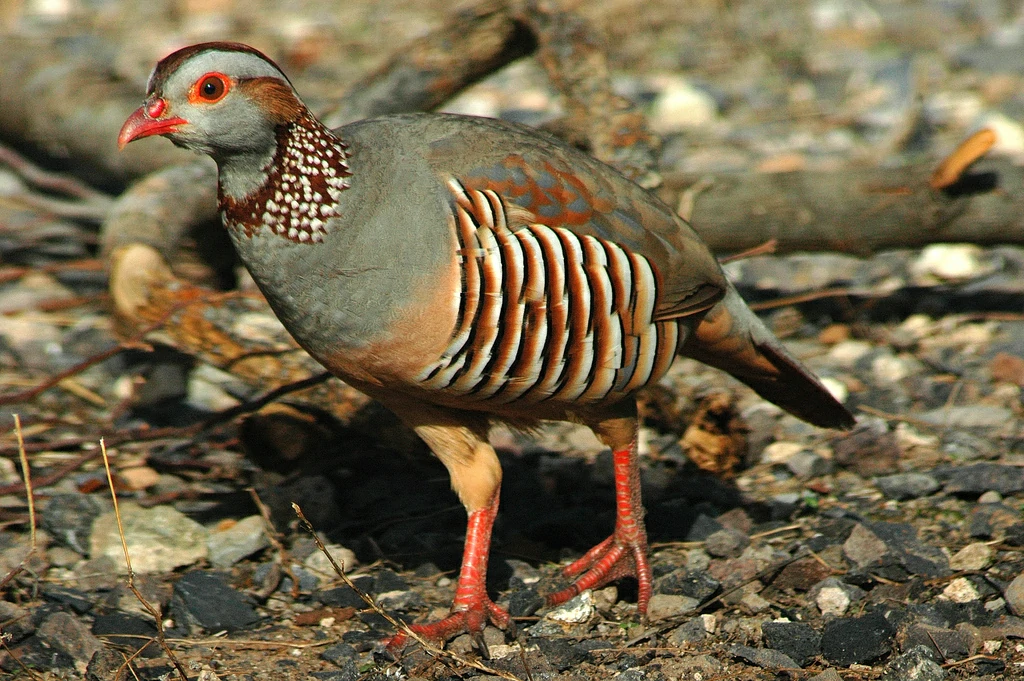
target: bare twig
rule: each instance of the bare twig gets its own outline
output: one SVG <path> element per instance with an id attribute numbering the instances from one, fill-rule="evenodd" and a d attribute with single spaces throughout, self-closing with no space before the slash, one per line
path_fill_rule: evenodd
<path id="1" fill-rule="evenodd" d="M 238 416 L 258 410 L 270 403 L 288 394 L 309 388 L 324 382 L 332 378 L 332 374 L 328 372 L 324 372 L 302 380 L 280 386 L 257 398 L 224 410 L 215 414 L 203 422 L 203 427 L 207 428 L 232 419 Z"/>
<path id="2" fill-rule="evenodd" d="M 159 608 L 148 602 L 133 583 L 135 574 L 131 564 L 131 559 L 124 533 L 120 511 L 105 441 L 101 438 L 100 446 L 108 483 L 111 493 L 115 517 L 117 524 L 119 537 L 121 541 L 128 573 L 126 585 L 136 598 L 154 619 L 157 632 L 157 641 L 161 648 L 167 656 L 183 681 L 188 681 L 187 674 L 166 641 L 163 625 L 163 618 Z"/>
<path id="3" fill-rule="evenodd" d="M 265 532 L 276 552 L 276 559 L 292 582 L 291 596 L 297 599 L 299 595 L 299 580 L 291 566 L 293 559 L 281 540 L 280 535 L 273 523 L 269 509 L 254 488 L 249 488 L 248 491 L 262 518 Z"/>
<path id="4" fill-rule="evenodd" d="M 7 146 L 0 143 L 0 163 L 7 165 L 21 177 L 29 183 L 38 188 L 48 191 L 62 194 L 88 202 L 109 205 L 112 201 L 111 197 L 83 183 L 71 176 L 47 171 L 37 166 Z"/>
<path id="5" fill-rule="evenodd" d="M 998 660 L 999 658 L 995 656 L 980 654 L 976 654 L 960 660 L 946 662 L 941 666 L 944 668 L 951 668 L 959 666 L 980 660 Z"/>
<path id="6" fill-rule="evenodd" d="M 104 270 L 104 264 L 99 259 L 93 258 L 83 259 L 30 267 L 17 266 L 0 268 L 0 283 L 5 283 L 19 279 L 30 273 L 42 272 L 51 274 L 65 272 L 99 272 Z"/>
<path id="7" fill-rule="evenodd" d="M 929 183 L 932 188 L 938 190 L 949 188 L 957 182 L 968 168 L 990 150 L 997 140 L 996 132 L 989 128 L 985 128 L 975 133 L 962 143 L 948 156 L 939 165 L 930 178 Z"/>
<path id="8" fill-rule="evenodd" d="M 22 671 L 29 675 L 33 679 L 43 680 L 43 677 L 34 670 L 25 665 L 18 656 L 16 656 L 12 650 L 8 647 L 7 642 L 4 637 L 0 637 L 0 644 L 7 653 L 10 658 L 15 661 Z"/>
<path id="9" fill-rule="evenodd" d="M 770 239 L 759 245 L 741 252 L 726 256 L 719 259 L 719 263 L 723 264 L 756 256 L 762 255 L 775 254 L 778 243 L 777 239 Z"/>
<path id="10" fill-rule="evenodd" d="M 130 339 L 94 355 L 66 370 L 58 373 L 34 387 L 23 391 L 0 395 L 0 405 L 24 402 L 30 401 L 40 394 L 60 384 L 65 380 L 80 373 L 93 366 L 112 357 L 129 348 L 137 348 L 147 334 L 159 328 L 177 308 L 173 308 L 166 316 L 134 334 Z"/>
<path id="11" fill-rule="evenodd" d="M 760 303 L 750 303 L 749 306 L 753 311 L 760 311 L 799 304 L 827 298 L 844 297 L 854 295 L 864 295 L 864 291 L 846 287 L 839 287 L 817 291 L 813 291 L 805 293 L 782 297 L 771 301 L 767 301 Z"/>
<path id="12" fill-rule="evenodd" d="M 402 46 L 380 69 L 369 74 L 350 88 L 336 104 L 336 108 L 321 117 L 330 128 L 371 116 L 393 113 L 436 109 L 460 91 L 511 62 L 536 50 L 536 38 L 514 14 L 506 0 L 481 0 L 470 5 L 464 5 L 453 11 L 441 26 L 422 37 Z"/>

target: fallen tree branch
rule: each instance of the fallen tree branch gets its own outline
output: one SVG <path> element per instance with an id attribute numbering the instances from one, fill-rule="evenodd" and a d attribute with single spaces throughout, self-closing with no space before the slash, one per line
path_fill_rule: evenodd
<path id="1" fill-rule="evenodd" d="M 779 254 L 800 251 L 833 251 L 864 255 L 886 249 L 917 247 L 938 242 L 968 242 L 982 245 L 1024 244 L 1024 169 L 1004 159 L 984 159 L 942 191 L 930 187 L 931 162 L 900 168 L 854 168 L 831 172 L 814 171 L 768 174 L 717 175 L 695 198 L 691 223 L 713 251 L 730 252 L 749 249 L 775 238 Z M 687 187 L 707 181 L 708 177 L 666 172 L 663 196 L 674 206 Z"/>
<path id="2" fill-rule="evenodd" d="M 515 60 L 532 53 L 536 48 L 536 39 L 511 9 L 510 3 L 502 0 L 484 0 L 471 6 L 454 11 L 440 28 L 398 50 L 383 67 L 369 74 L 351 87 L 333 108 L 322 114 L 321 120 L 331 128 L 360 119 L 384 114 L 434 110 L 465 88 Z"/>

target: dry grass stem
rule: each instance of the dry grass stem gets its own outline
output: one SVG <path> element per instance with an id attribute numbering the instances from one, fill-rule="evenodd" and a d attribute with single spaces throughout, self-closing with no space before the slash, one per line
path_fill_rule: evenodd
<path id="1" fill-rule="evenodd" d="M 20 418 L 19 414 L 14 414 L 15 430 L 18 445 L 19 459 L 21 463 L 29 516 L 30 536 L 30 549 L 18 565 L 11 569 L 0 582 L 0 591 L 19 574 L 25 570 L 25 566 L 32 556 L 36 553 L 37 543 L 34 497 L 30 471 L 28 464 Z"/>
<path id="2" fill-rule="evenodd" d="M 162 614 L 159 609 L 148 602 L 138 590 L 134 583 L 134 571 L 131 564 L 130 554 L 123 528 L 122 520 L 105 441 L 101 437 L 100 447 L 108 484 L 111 493 L 116 522 L 128 572 L 126 584 L 136 598 L 153 618 L 157 632 L 157 641 L 183 681 L 189 681 L 183 667 L 167 644 L 164 631 Z M 124 663 L 131 670 L 130 658 Z"/>
<path id="3" fill-rule="evenodd" d="M 10 570 L 0 582 L 0 591 L 19 574 L 24 571 L 27 561 L 35 554 L 37 546 L 37 540 L 33 490 L 30 471 L 24 445 L 23 433 L 19 414 L 14 414 L 15 430 L 19 452 L 19 458 L 22 468 L 29 515 L 30 533 L 30 550 L 17 566 Z M 7 645 L 10 636 L 0 635 L 0 644 L 10 657 L 24 671 L 34 679 L 41 679 L 42 677 L 23 663 Z"/>
<path id="4" fill-rule="evenodd" d="M 19 460 L 21 464 L 26 492 L 26 500 L 29 514 L 30 534 L 30 544 L 31 548 L 30 555 L 35 552 L 37 545 L 37 530 L 33 491 L 31 477 L 31 473 L 24 444 L 24 438 L 19 414 L 14 414 L 15 430 L 18 444 Z"/>

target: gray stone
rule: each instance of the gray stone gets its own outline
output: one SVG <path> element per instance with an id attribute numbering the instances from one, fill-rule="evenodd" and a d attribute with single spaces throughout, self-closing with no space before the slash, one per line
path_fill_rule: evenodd
<path id="1" fill-rule="evenodd" d="M 695 542 L 704 541 L 714 533 L 723 529 L 723 526 L 714 518 L 701 512 L 696 518 L 688 531 L 685 539 L 689 542 Z"/>
<path id="2" fill-rule="evenodd" d="M 821 643 L 823 656 L 832 664 L 847 666 L 858 663 L 863 664 L 869 663 L 889 653 L 895 629 L 880 610 L 859 617 L 834 619 L 826 624 L 822 633 Z"/>
<path id="3" fill-rule="evenodd" d="M 670 632 L 668 638 L 671 644 L 678 647 L 685 647 L 686 644 L 702 642 L 706 637 L 708 633 L 705 627 L 704 620 L 700 617 L 694 617 Z"/>
<path id="4" fill-rule="evenodd" d="M 784 653 L 794 660 L 799 666 L 803 667 L 821 653 L 821 634 L 808 624 L 801 622 L 779 621 L 773 621 L 762 624 L 762 631 L 765 645 L 770 648 Z"/>
<path id="5" fill-rule="evenodd" d="M 243 519 L 223 530 L 211 532 L 208 539 L 209 559 L 212 564 L 217 567 L 226 568 L 251 555 L 269 546 L 269 540 L 266 535 L 263 521 L 260 516 L 254 515 Z"/>
<path id="6" fill-rule="evenodd" d="M 923 650 L 930 659 L 941 663 L 947 661 L 963 659 L 973 654 L 976 644 L 975 637 L 976 630 L 970 631 L 963 627 L 956 629 L 949 629 L 920 623 L 916 623 L 901 628 L 898 638 L 901 647 L 904 651 Z"/>
<path id="7" fill-rule="evenodd" d="M 993 428 L 1005 425 L 1014 418 L 1012 411 L 1003 407 L 979 404 L 942 407 L 916 415 L 916 418 L 935 425 L 950 428 Z"/>
<path id="8" fill-rule="evenodd" d="M 756 614 L 766 611 L 771 607 L 771 603 L 758 593 L 746 593 L 740 598 L 739 603 L 744 609 L 750 613 Z"/>
<path id="9" fill-rule="evenodd" d="M 745 660 L 759 667 L 767 669 L 800 669 L 799 665 L 787 655 L 776 650 L 755 648 L 741 645 L 733 645 L 729 650 L 730 654 Z"/>
<path id="10" fill-rule="evenodd" d="M 657 579 L 655 583 L 655 593 L 684 595 L 703 602 L 715 595 L 721 587 L 721 583 L 705 571 L 682 568 L 674 571 Z"/>
<path id="11" fill-rule="evenodd" d="M 28 610 L 8 601 L 0 600 L 0 622 L 4 622 L 3 633 L 11 638 L 7 642 L 16 644 L 35 631 L 35 624 Z"/>
<path id="12" fill-rule="evenodd" d="M 798 452 L 789 458 L 786 463 L 787 468 L 796 476 L 800 478 L 809 478 L 818 477 L 830 474 L 836 469 L 833 461 L 825 458 L 814 452 L 805 449 Z"/>
<path id="13" fill-rule="evenodd" d="M 973 461 L 981 459 L 994 459 L 998 453 L 990 440 L 967 431 L 953 430 L 943 434 L 942 439 L 941 452 L 954 461 L 960 462 Z"/>
<path id="14" fill-rule="evenodd" d="M 993 463 L 979 463 L 966 466 L 944 466 L 934 470 L 933 474 L 941 480 L 945 480 L 945 492 L 951 494 L 981 494 L 987 491 L 995 491 L 1004 496 L 1024 491 L 1024 468 L 1020 467 Z"/>
<path id="15" fill-rule="evenodd" d="M 698 600 L 684 595 L 664 594 L 654 594 L 651 598 L 648 607 L 648 618 L 654 622 L 693 612 L 701 604 Z"/>
<path id="16" fill-rule="evenodd" d="M 887 665 L 881 679 L 883 681 L 943 681 L 947 676 L 947 672 L 931 658 L 928 649 L 922 646 L 917 646 L 890 661 Z"/>
<path id="17" fill-rule="evenodd" d="M 917 531 L 910 523 L 873 522 L 866 525 L 873 535 L 884 543 L 887 550 L 875 561 L 857 564 L 862 568 L 869 564 L 879 576 L 903 582 L 909 576 L 918 575 L 930 578 L 946 577 L 949 573 L 948 558 L 939 548 L 922 544 L 917 537 Z"/>
<path id="18" fill-rule="evenodd" d="M 358 653 L 352 645 L 345 643 L 339 643 L 324 649 L 320 654 L 321 658 L 331 662 L 340 667 L 344 666 L 345 662 L 355 661 Z"/>
<path id="19" fill-rule="evenodd" d="M 582 624 L 590 620 L 596 612 L 593 596 L 590 591 L 584 591 L 570 600 L 551 610 L 544 615 L 543 619 L 563 624 Z"/>
<path id="20" fill-rule="evenodd" d="M 738 557 L 742 552 L 750 543 L 750 539 L 745 534 L 733 529 L 723 529 L 713 533 L 706 538 L 704 547 L 708 554 L 715 557 L 726 558 Z"/>
<path id="21" fill-rule="evenodd" d="M 817 603 L 823 614 L 842 615 L 850 604 L 861 601 L 866 595 L 865 591 L 854 585 L 842 581 L 839 577 L 831 576 L 820 581 L 811 588 L 808 594 L 809 598 Z M 843 595 L 842 608 L 840 609 L 836 600 L 838 594 Z M 825 602 L 829 604 L 829 608 L 822 607 Z"/>
<path id="22" fill-rule="evenodd" d="M 843 681 L 842 677 L 835 668 L 830 668 L 810 678 L 809 681 Z"/>
<path id="23" fill-rule="evenodd" d="M 980 593 L 974 583 L 969 578 L 961 577 L 952 580 L 942 591 L 942 597 L 947 599 L 956 603 L 968 603 L 980 599 Z"/>
<path id="24" fill-rule="evenodd" d="M 326 553 L 317 549 L 303 560 L 303 566 L 320 579 L 322 583 L 333 582 L 338 578 L 330 559 L 327 554 L 329 554 L 343 571 L 348 571 L 359 564 L 354 552 L 348 548 L 338 544 L 325 544 Z"/>
<path id="25" fill-rule="evenodd" d="M 887 498 L 898 500 L 903 500 L 927 496 L 938 490 L 941 485 L 934 477 L 921 473 L 900 473 L 874 479 L 875 483 Z"/>
<path id="26" fill-rule="evenodd" d="M 37 631 L 37 635 L 40 640 L 52 648 L 64 653 L 74 661 L 76 668 L 80 671 L 85 671 L 92 656 L 103 647 L 102 642 L 90 632 L 88 627 L 75 617 L 68 613 L 62 612 L 57 612 L 48 616 L 40 625 Z"/>
<path id="27" fill-rule="evenodd" d="M 949 563 L 950 569 L 956 571 L 971 571 L 982 570 L 990 565 L 995 555 L 994 549 L 990 546 L 981 542 L 976 542 L 968 545 L 963 548 L 951 557 Z"/>
<path id="28" fill-rule="evenodd" d="M 120 508 L 123 527 L 134 571 L 140 573 L 168 572 L 180 567 L 194 564 L 208 557 L 207 531 L 203 526 L 169 506 L 156 506 L 145 510 L 134 503 L 121 503 Z M 109 556 L 122 574 L 127 572 L 115 514 L 111 512 L 98 516 L 93 523 L 90 541 L 90 556 L 94 559 L 100 556 Z"/>
<path id="29" fill-rule="evenodd" d="M 174 594 L 171 601 L 171 609 L 174 616 L 178 621 L 209 632 L 234 631 L 250 626 L 258 621 L 259 617 L 246 597 L 234 589 L 219 575 L 197 571 L 193 571 L 186 574 L 174 584 Z"/>
<path id="30" fill-rule="evenodd" d="M 1005 598 L 1007 605 L 1012 613 L 1018 616 L 1024 616 L 1024 574 L 1020 574 L 1013 579 L 1006 589 L 1003 596 Z"/>
<path id="31" fill-rule="evenodd" d="M 93 521 L 104 511 L 109 509 L 109 503 L 105 503 L 98 495 L 74 494 L 56 494 L 49 499 L 40 513 L 41 524 L 55 539 L 81 555 L 88 555 Z"/>
<path id="32" fill-rule="evenodd" d="M 559 671 L 564 671 L 573 667 L 586 660 L 589 652 L 577 645 L 570 639 L 557 637 L 553 638 L 541 637 L 534 640 L 538 648 L 552 666 Z"/>
<path id="33" fill-rule="evenodd" d="M 886 543 L 862 524 L 856 524 L 843 546 L 844 555 L 856 565 L 862 568 L 877 562 L 887 551 Z"/>
<path id="34" fill-rule="evenodd" d="M 774 495 L 769 501 L 769 506 L 771 514 L 773 520 L 778 520 L 789 519 L 800 506 L 803 499 L 802 495 L 796 492 L 788 492 Z"/>

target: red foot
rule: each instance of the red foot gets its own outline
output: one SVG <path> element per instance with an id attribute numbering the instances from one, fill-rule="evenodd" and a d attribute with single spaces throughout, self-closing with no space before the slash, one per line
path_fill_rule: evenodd
<path id="1" fill-rule="evenodd" d="M 580 575 L 570 587 L 545 597 L 548 605 L 556 605 L 564 602 L 585 590 L 598 587 L 626 576 L 636 577 L 639 586 L 638 610 L 642 618 L 646 617 L 647 608 L 652 592 L 652 573 L 648 558 L 648 546 L 643 521 L 643 508 L 641 504 L 639 478 L 634 443 L 630 448 L 614 452 L 614 464 L 617 514 L 615 531 L 611 536 L 591 549 L 582 557 L 563 569 L 563 575 L 570 578 Z"/>
<path id="2" fill-rule="evenodd" d="M 490 599 L 484 596 L 483 600 L 474 604 L 468 610 L 454 611 L 445 618 L 436 622 L 409 625 L 412 631 L 431 642 L 440 644 L 461 633 L 468 633 L 484 657 L 489 659 L 489 652 L 483 638 L 483 632 L 488 620 L 496 626 L 506 630 L 513 624 L 507 612 L 493 603 Z M 398 653 L 411 639 L 405 632 L 401 631 L 387 641 L 386 648 L 393 653 Z"/>
<path id="3" fill-rule="evenodd" d="M 486 571 L 491 533 L 499 502 L 497 493 L 489 506 L 472 512 L 469 516 L 463 559 L 456 592 L 450 615 L 437 622 L 410 625 L 413 631 L 431 642 L 440 644 L 460 633 L 469 633 L 485 658 L 489 656 L 482 634 L 488 621 L 507 631 L 513 624 L 508 613 L 494 604 L 486 592 Z M 409 636 L 404 632 L 399 632 L 386 643 L 387 649 L 394 654 L 398 652 L 409 642 Z"/>

